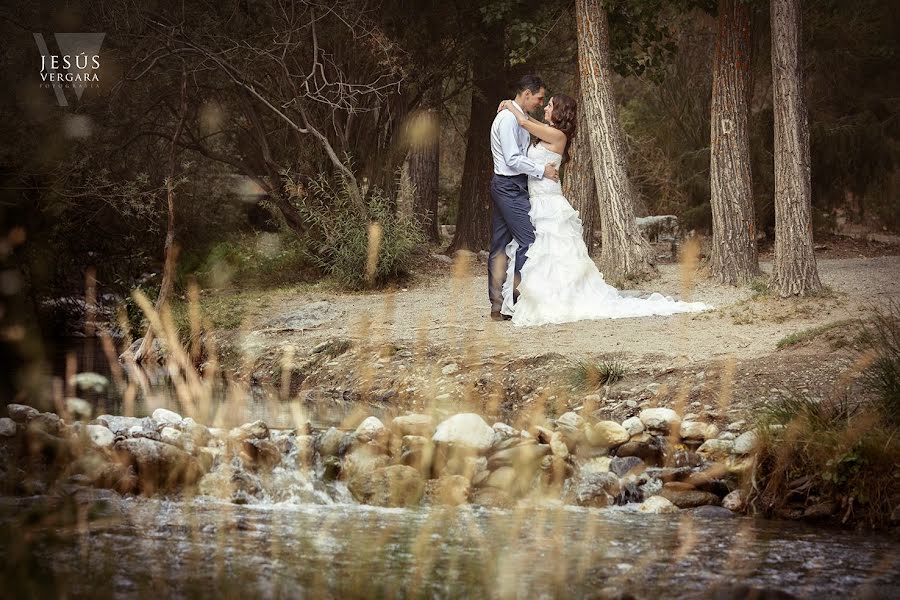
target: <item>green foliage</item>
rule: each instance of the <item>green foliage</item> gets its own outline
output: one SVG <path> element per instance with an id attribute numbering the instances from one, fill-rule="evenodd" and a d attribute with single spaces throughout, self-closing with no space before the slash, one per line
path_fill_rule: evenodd
<path id="1" fill-rule="evenodd" d="M 887 310 L 877 310 L 872 321 L 864 328 L 863 337 L 872 354 L 872 362 L 863 375 L 863 383 L 874 395 L 883 415 L 896 426 L 900 427 L 900 302 L 892 300 Z"/>
<path id="2" fill-rule="evenodd" d="M 426 242 L 413 219 L 394 210 L 393 204 L 381 188 L 373 187 L 365 192 L 365 214 L 354 201 L 349 182 L 342 178 L 333 183 L 323 174 L 308 184 L 309 193 L 304 197 L 296 199 L 298 208 L 309 226 L 310 236 L 304 251 L 306 256 L 323 271 L 333 277 L 340 286 L 353 290 L 380 285 L 408 274 L 418 253 Z M 378 246 L 374 272 L 370 280 L 367 276 L 367 263 L 369 259 L 369 246 L 370 226 L 376 225 L 381 227 L 381 240 Z"/>
<path id="3" fill-rule="evenodd" d="M 196 276 L 203 287 L 212 288 L 222 288 L 232 286 L 241 288 L 258 287 L 266 287 L 300 282 L 308 278 L 311 271 L 303 243 L 292 232 L 282 233 L 261 233 L 237 235 L 233 240 L 219 242 L 211 247 L 195 271 Z"/>

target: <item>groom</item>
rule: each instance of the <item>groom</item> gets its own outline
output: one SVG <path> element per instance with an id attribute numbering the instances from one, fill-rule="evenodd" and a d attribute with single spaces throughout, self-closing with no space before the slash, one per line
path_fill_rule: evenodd
<path id="1" fill-rule="evenodd" d="M 492 235 L 488 265 L 488 289 L 491 306 L 491 319 L 497 321 L 512 318 L 501 313 L 502 301 L 501 292 L 509 263 L 504 249 L 514 237 L 518 244 L 515 262 L 514 299 L 518 298 L 520 271 L 526 260 L 526 253 L 535 238 L 534 229 L 529 216 L 530 206 L 527 181 L 529 175 L 540 179 L 546 177 L 558 182 L 559 173 L 554 163 L 538 164 L 526 156 L 530 140 L 530 133 L 518 124 L 514 114 L 508 110 L 502 110 L 496 115 L 491 128 L 490 138 L 494 173 L 491 183 L 491 195 L 493 203 Z M 533 75 L 526 75 L 517 83 L 514 103 L 526 114 L 544 106 L 545 90 L 542 79 Z"/>

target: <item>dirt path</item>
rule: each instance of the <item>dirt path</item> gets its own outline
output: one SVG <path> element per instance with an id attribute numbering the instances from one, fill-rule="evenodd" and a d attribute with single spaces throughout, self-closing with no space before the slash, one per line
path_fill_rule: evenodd
<path id="1" fill-rule="evenodd" d="M 525 357 L 556 353 L 572 358 L 618 353 L 628 360 L 648 365 L 676 361 L 680 366 L 730 356 L 748 360 L 774 352 L 779 339 L 805 329 L 859 316 L 875 305 L 883 306 L 892 298 L 900 298 L 900 255 L 868 258 L 819 259 L 820 277 L 832 293 L 820 298 L 781 300 L 756 294 L 749 288 L 732 288 L 699 277 L 690 299 L 712 304 L 716 309 L 705 313 L 581 322 L 525 328 L 489 321 L 484 263 L 477 263 L 461 277 L 450 277 L 451 265 L 444 266 L 445 274 L 398 291 L 355 295 L 309 294 L 276 300 L 277 313 L 285 316 L 301 314 L 312 302 L 328 302 L 328 320 L 301 332 L 283 332 L 280 343 L 290 340 L 299 346 L 312 346 L 330 337 L 389 342 L 401 346 L 420 344 L 456 347 L 485 356 L 500 354 Z M 635 288 L 646 293 L 656 291 L 684 299 L 678 264 L 660 265 L 661 277 Z M 768 272 L 772 263 L 762 262 L 763 269 Z"/>

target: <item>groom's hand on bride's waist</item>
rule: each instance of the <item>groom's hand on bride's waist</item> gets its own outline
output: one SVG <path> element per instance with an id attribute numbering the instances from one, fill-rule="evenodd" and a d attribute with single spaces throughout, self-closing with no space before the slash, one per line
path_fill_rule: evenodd
<path id="1" fill-rule="evenodd" d="M 547 163 L 544 168 L 544 177 L 552 180 L 558 182 L 559 180 L 559 172 L 554 163 Z"/>

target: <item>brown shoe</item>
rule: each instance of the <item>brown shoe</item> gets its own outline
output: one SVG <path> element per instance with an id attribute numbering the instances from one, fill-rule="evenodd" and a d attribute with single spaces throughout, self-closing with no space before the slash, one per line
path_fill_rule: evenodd
<path id="1" fill-rule="evenodd" d="M 512 317 L 509 315 L 505 315 L 498 311 L 492 311 L 490 317 L 492 320 L 497 321 L 510 320 Z"/>

